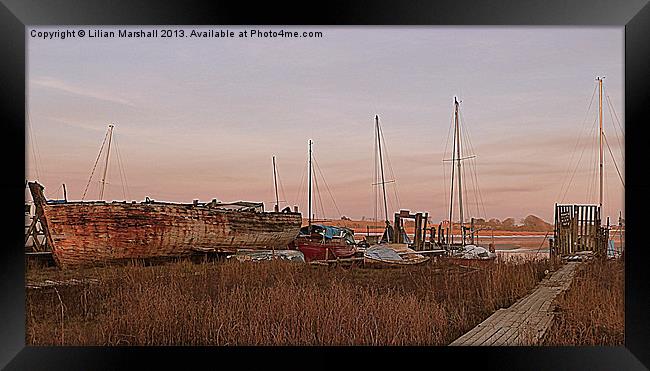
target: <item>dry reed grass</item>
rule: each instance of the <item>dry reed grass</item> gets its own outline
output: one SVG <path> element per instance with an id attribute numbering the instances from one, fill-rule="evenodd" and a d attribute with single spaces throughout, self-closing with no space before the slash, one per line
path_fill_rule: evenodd
<path id="1" fill-rule="evenodd" d="M 26 297 L 27 330 L 25 342 L 29 345 L 446 345 L 485 319 L 498 308 L 506 307 L 529 292 L 541 279 L 551 264 L 547 261 L 502 262 L 486 268 L 465 268 L 441 262 L 430 262 L 421 266 L 386 270 L 336 267 L 318 267 L 281 261 L 246 263 L 231 261 L 194 264 L 185 260 L 164 265 L 144 266 L 140 264 L 49 274 L 59 279 L 69 277 L 98 279 L 100 283 L 28 290 Z M 28 272 L 28 279 L 43 278 L 44 272 Z"/>
<path id="2" fill-rule="evenodd" d="M 624 345 L 624 259 L 614 260 L 595 260 L 590 262 L 577 273 L 568 292 L 558 299 L 554 323 L 544 336 L 543 344 L 560 346 L 573 345 L 600 345 L 613 346 Z"/>

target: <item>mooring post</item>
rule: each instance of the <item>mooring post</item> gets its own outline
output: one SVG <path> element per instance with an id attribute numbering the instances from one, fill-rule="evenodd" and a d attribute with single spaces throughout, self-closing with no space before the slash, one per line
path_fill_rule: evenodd
<path id="1" fill-rule="evenodd" d="M 401 220 L 399 214 L 400 213 L 395 213 L 395 217 L 394 221 L 395 227 L 393 239 L 392 243 L 401 243 L 401 237 L 402 239 L 401 230 Z"/>
<path id="2" fill-rule="evenodd" d="M 475 240 L 474 236 L 475 230 L 475 218 L 473 217 L 471 218 L 470 231 L 470 238 L 471 244 L 475 245 Z"/>

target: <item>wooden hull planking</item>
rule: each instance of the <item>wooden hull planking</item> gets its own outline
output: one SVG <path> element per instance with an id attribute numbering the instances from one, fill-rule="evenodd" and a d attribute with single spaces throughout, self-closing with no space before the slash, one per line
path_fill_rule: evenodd
<path id="1" fill-rule="evenodd" d="M 30 189 L 39 213 L 46 226 L 46 236 L 50 244 L 55 261 L 62 267 L 81 265 L 90 265 L 105 261 L 190 255 L 200 251 L 233 252 L 239 248 L 260 249 L 283 249 L 294 239 L 300 229 L 301 213 L 262 212 L 227 210 L 189 204 L 156 203 L 94 202 L 47 204 L 42 193 L 42 186 L 30 182 Z"/>
<path id="2" fill-rule="evenodd" d="M 315 241 L 308 238 L 300 238 L 300 237 L 294 241 L 295 248 L 303 253 L 306 262 L 318 260 L 334 260 L 344 258 L 348 258 L 354 256 L 356 252 L 356 249 L 354 245 L 347 244 L 343 241 L 337 241 L 327 242 Z"/>

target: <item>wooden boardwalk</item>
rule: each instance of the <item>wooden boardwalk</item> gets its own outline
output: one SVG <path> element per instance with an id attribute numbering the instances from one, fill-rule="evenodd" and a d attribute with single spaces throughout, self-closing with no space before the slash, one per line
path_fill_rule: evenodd
<path id="1" fill-rule="evenodd" d="M 536 345 L 553 322 L 554 299 L 561 293 L 568 289 L 580 262 L 568 262 L 550 276 L 542 280 L 532 293 L 520 299 L 508 308 L 499 309 L 488 318 L 477 326 L 451 343 L 450 346 L 487 346 Z"/>

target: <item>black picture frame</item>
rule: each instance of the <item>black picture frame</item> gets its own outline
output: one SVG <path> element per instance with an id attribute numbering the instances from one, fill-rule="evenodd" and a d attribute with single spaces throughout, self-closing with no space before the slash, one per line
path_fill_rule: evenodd
<path id="1" fill-rule="evenodd" d="M 193 368 L 203 362 L 210 367 L 252 367 L 252 362 L 267 367 L 273 363 L 282 367 L 310 367 L 315 364 L 333 367 L 360 365 L 364 367 L 383 366 L 448 367 L 463 368 L 469 365 L 493 369 L 583 369 L 634 370 L 650 368 L 650 299 L 647 288 L 650 278 L 650 269 L 646 268 L 649 247 L 643 246 L 644 221 L 647 217 L 650 183 L 645 175 L 648 107 L 650 103 L 650 41 L 650 7 L 647 0 L 527 0 L 481 1 L 475 0 L 391 2 L 368 2 L 358 1 L 313 3 L 266 2 L 262 4 L 188 1 L 183 2 L 74 0 L 66 1 L 0 0 L 0 41 L 1 49 L 0 95 L 2 99 L 2 157 L 5 170 L 0 182 L 4 218 L 2 228 L 5 243 L 0 248 L 0 339 L 0 366 L 13 370 L 64 369 L 88 370 L 170 366 Z M 25 347 L 25 275 L 22 224 L 25 160 L 25 129 L 26 27 L 33 25 L 123 25 L 162 25 L 166 24 L 205 25 L 217 24 L 248 25 L 505 25 L 617 26 L 625 27 L 625 63 L 626 239 L 629 243 L 625 258 L 625 347 L 500 347 L 328 348 L 268 348 L 158 347 L 136 348 L 72 347 Z"/>

